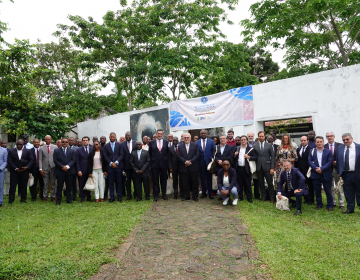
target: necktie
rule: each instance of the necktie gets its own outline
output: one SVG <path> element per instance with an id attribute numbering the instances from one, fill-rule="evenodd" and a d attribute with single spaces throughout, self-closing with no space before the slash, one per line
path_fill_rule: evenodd
<path id="1" fill-rule="evenodd" d="M 64 154 L 66 157 L 66 148 L 63 148 Z"/>
<path id="2" fill-rule="evenodd" d="M 350 168 L 349 163 L 349 148 L 347 145 L 345 155 L 345 164 L 344 169 L 345 171 L 349 171 Z"/>
<path id="3" fill-rule="evenodd" d="M 305 152 L 305 147 L 303 147 L 302 153 L 302 157 Z"/>
<path id="4" fill-rule="evenodd" d="M 187 143 L 186 147 L 187 153 L 187 155 L 189 151 L 189 147 Z"/>
<path id="5" fill-rule="evenodd" d="M 112 151 L 113 153 L 114 151 L 114 142 L 111 143 Z"/>
<path id="6" fill-rule="evenodd" d="M 331 145 L 330 143 L 330 149 L 332 153 L 333 154 L 334 154 L 333 147 L 332 143 Z"/>
<path id="7" fill-rule="evenodd" d="M 261 151 L 263 151 L 263 143 L 260 144 L 261 148 Z"/>
<path id="8" fill-rule="evenodd" d="M 128 142 L 128 149 L 130 153 L 130 142 Z"/>
<path id="9" fill-rule="evenodd" d="M 175 146 L 176 151 L 176 155 L 178 152 L 178 148 L 179 147 Z"/>
<path id="10" fill-rule="evenodd" d="M 86 146 L 85 145 L 85 150 L 88 155 L 88 151 Z"/>
<path id="11" fill-rule="evenodd" d="M 37 148 L 37 152 L 36 161 L 36 167 L 39 167 L 39 148 Z"/>
<path id="12" fill-rule="evenodd" d="M 141 153 L 142 152 L 138 152 L 138 159 L 140 162 Z"/>
<path id="13" fill-rule="evenodd" d="M 159 145 L 158 148 L 161 153 L 161 140 L 157 140 L 159 141 Z"/>
<path id="14" fill-rule="evenodd" d="M 291 185 L 290 172 L 287 172 L 287 184 L 288 190 L 290 193 L 291 189 Z"/>
<path id="15" fill-rule="evenodd" d="M 48 153 L 48 155 L 50 151 L 49 146 L 48 144 L 47 149 Z"/>
<path id="16" fill-rule="evenodd" d="M 202 146 L 204 152 L 205 150 L 205 139 L 203 139 L 203 148 Z"/>

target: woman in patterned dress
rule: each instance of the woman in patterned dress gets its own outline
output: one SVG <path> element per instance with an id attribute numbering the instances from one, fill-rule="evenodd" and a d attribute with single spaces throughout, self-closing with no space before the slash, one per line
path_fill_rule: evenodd
<path id="1" fill-rule="evenodd" d="M 285 133 L 282 137 L 281 144 L 278 148 L 277 150 L 276 157 L 276 178 L 278 183 L 280 177 L 280 173 L 284 170 L 283 165 L 283 163 L 282 163 L 284 159 L 289 159 L 293 164 L 298 158 L 298 156 L 295 148 L 293 147 L 290 135 Z"/>

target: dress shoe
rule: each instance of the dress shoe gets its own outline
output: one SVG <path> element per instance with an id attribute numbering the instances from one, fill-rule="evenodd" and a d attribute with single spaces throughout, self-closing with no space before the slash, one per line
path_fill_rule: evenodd
<path id="1" fill-rule="evenodd" d="M 322 208 L 320 207 L 316 207 L 315 210 L 320 210 Z"/>
<path id="2" fill-rule="evenodd" d="M 162 200 L 168 200 L 168 198 L 165 194 L 162 198 L 164 199 Z"/>
<path id="3" fill-rule="evenodd" d="M 173 199 L 177 199 L 178 198 L 177 195 L 174 195 Z"/>
<path id="4" fill-rule="evenodd" d="M 131 200 L 132 198 L 132 196 L 128 196 L 126 200 L 127 201 Z"/>
<path id="5" fill-rule="evenodd" d="M 307 204 L 310 206 L 313 206 L 315 204 L 311 202 Z"/>
<path id="6" fill-rule="evenodd" d="M 297 210 L 294 214 L 295 216 L 303 213 L 302 212 L 301 210 Z"/>
<path id="7" fill-rule="evenodd" d="M 250 203 L 254 203 L 253 202 L 251 199 L 247 201 Z"/>
<path id="8" fill-rule="evenodd" d="M 10 205 L 12 205 L 12 202 L 7 203 Z"/>
<path id="9" fill-rule="evenodd" d="M 150 197 L 145 197 L 146 200 L 150 200 Z"/>
<path id="10" fill-rule="evenodd" d="M 97 199 L 96 198 L 95 203 L 98 203 L 99 201 L 99 199 Z"/>
<path id="11" fill-rule="evenodd" d="M 154 197 L 153 202 L 157 202 L 157 197 Z"/>
<path id="12" fill-rule="evenodd" d="M 20 203 L 27 203 L 25 199 L 24 201 L 20 201 Z"/>
<path id="13" fill-rule="evenodd" d="M 104 202 L 104 199 L 99 200 L 102 202 Z"/>
<path id="14" fill-rule="evenodd" d="M 354 210 L 350 211 L 351 210 L 347 210 L 344 212 L 341 213 L 344 214 L 350 214 L 354 213 Z"/>
<path id="15" fill-rule="evenodd" d="M 199 201 L 198 197 L 194 197 L 193 199 L 196 203 L 197 202 Z"/>
<path id="16" fill-rule="evenodd" d="M 340 206 L 340 209 L 343 210 L 345 209 L 344 206 Z"/>
<path id="17" fill-rule="evenodd" d="M 214 196 L 211 194 L 209 194 L 209 199 L 214 199 Z"/>
<path id="18" fill-rule="evenodd" d="M 57 199 L 53 198 L 52 197 L 51 202 L 56 202 L 56 200 Z"/>
<path id="19" fill-rule="evenodd" d="M 69 204 L 70 204 L 74 203 L 71 201 L 69 202 L 65 202 Z"/>
<path id="20" fill-rule="evenodd" d="M 190 200 L 190 198 L 186 198 L 184 197 L 183 196 L 182 201 Z"/>
<path id="21" fill-rule="evenodd" d="M 266 201 L 264 200 L 266 199 L 261 199 L 262 202 Z"/>
<path id="22" fill-rule="evenodd" d="M 48 200 L 44 199 L 41 201 L 45 202 Z"/>
<path id="23" fill-rule="evenodd" d="M 333 211 L 333 208 L 327 208 L 327 211 Z"/>
<path id="24" fill-rule="evenodd" d="M 110 204 L 111 203 L 112 203 L 116 200 L 114 199 L 110 199 L 108 200 Z"/>
<path id="25" fill-rule="evenodd" d="M 61 204 L 58 202 L 57 201 L 56 206 L 59 206 Z"/>
<path id="26" fill-rule="evenodd" d="M 201 198 L 206 198 L 208 196 L 204 193 L 202 193 L 200 197 Z"/>
<path id="27" fill-rule="evenodd" d="M 117 198 L 118 202 L 122 203 L 120 202 L 122 202 L 122 198 L 117 197 L 119 198 Z"/>
<path id="28" fill-rule="evenodd" d="M 2 207 L 2 204 L 0 204 L 0 207 Z"/>
<path id="29" fill-rule="evenodd" d="M 141 198 L 136 198 L 136 202 L 138 202 L 142 200 Z"/>
<path id="30" fill-rule="evenodd" d="M 31 201 L 34 202 L 36 201 L 36 198 L 32 198 Z"/>
<path id="31" fill-rule="evenodd" d="M 271 200 L 270 203 L 273 204 L 276 202 L 273 200 Z"/>

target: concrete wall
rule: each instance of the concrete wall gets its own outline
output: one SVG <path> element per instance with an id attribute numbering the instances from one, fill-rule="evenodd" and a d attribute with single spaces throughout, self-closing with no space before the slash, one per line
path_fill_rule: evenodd
<path id="1" fill-rule="evenodd" d="M 360 142 L 360 110 L 360 98 L 358 97 L 360 85 L 360 65 L 352 66 L 284 80 L 268 83 L 253 86 L 254 102 L 254 124 L 243 126 L 224 127 L 226 131 L 232 128 L 236 135 L 242 135 L 251 131 L 255 133 L 260 130 L 264 130 L 264 121 L 303 117 L 312 117 L 314 129 L 317 135 L 321 135 L 325 137 L 326 132 L 332 131 L 336 136 L 336 141 L 341 143 L 341 134 L 347 132 L 352 133 L 355 141 Z M 78 133 L 79 138 L 86 135 L 91 137 L 105 135 L 107 138 L 112 130 L 119 136 L 130 130 L 130 117 L 135 111 L 108 116 L 97 120 L 88 121 L 78 124 Z M 137 111 L 136 113 L 150 111 L 167 107 L 168 104 Z M 180 136 L 182 131 L 173 132 L 175 136 Z"/>

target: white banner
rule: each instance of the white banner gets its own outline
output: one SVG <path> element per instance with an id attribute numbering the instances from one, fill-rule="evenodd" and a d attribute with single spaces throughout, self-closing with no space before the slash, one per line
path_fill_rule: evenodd
<path id="1" fill-rule="evenodd" d="M 219 127 L 237 125 L 252 124 L 254 119 L 253 106 L 253 97 L 252 86 L 233 89 L 212 95 L 196 98 L 172 102 L 169 107 L 170 121 L 170 126 L 172 131 L 181 130 L 186 130 Z"/>

